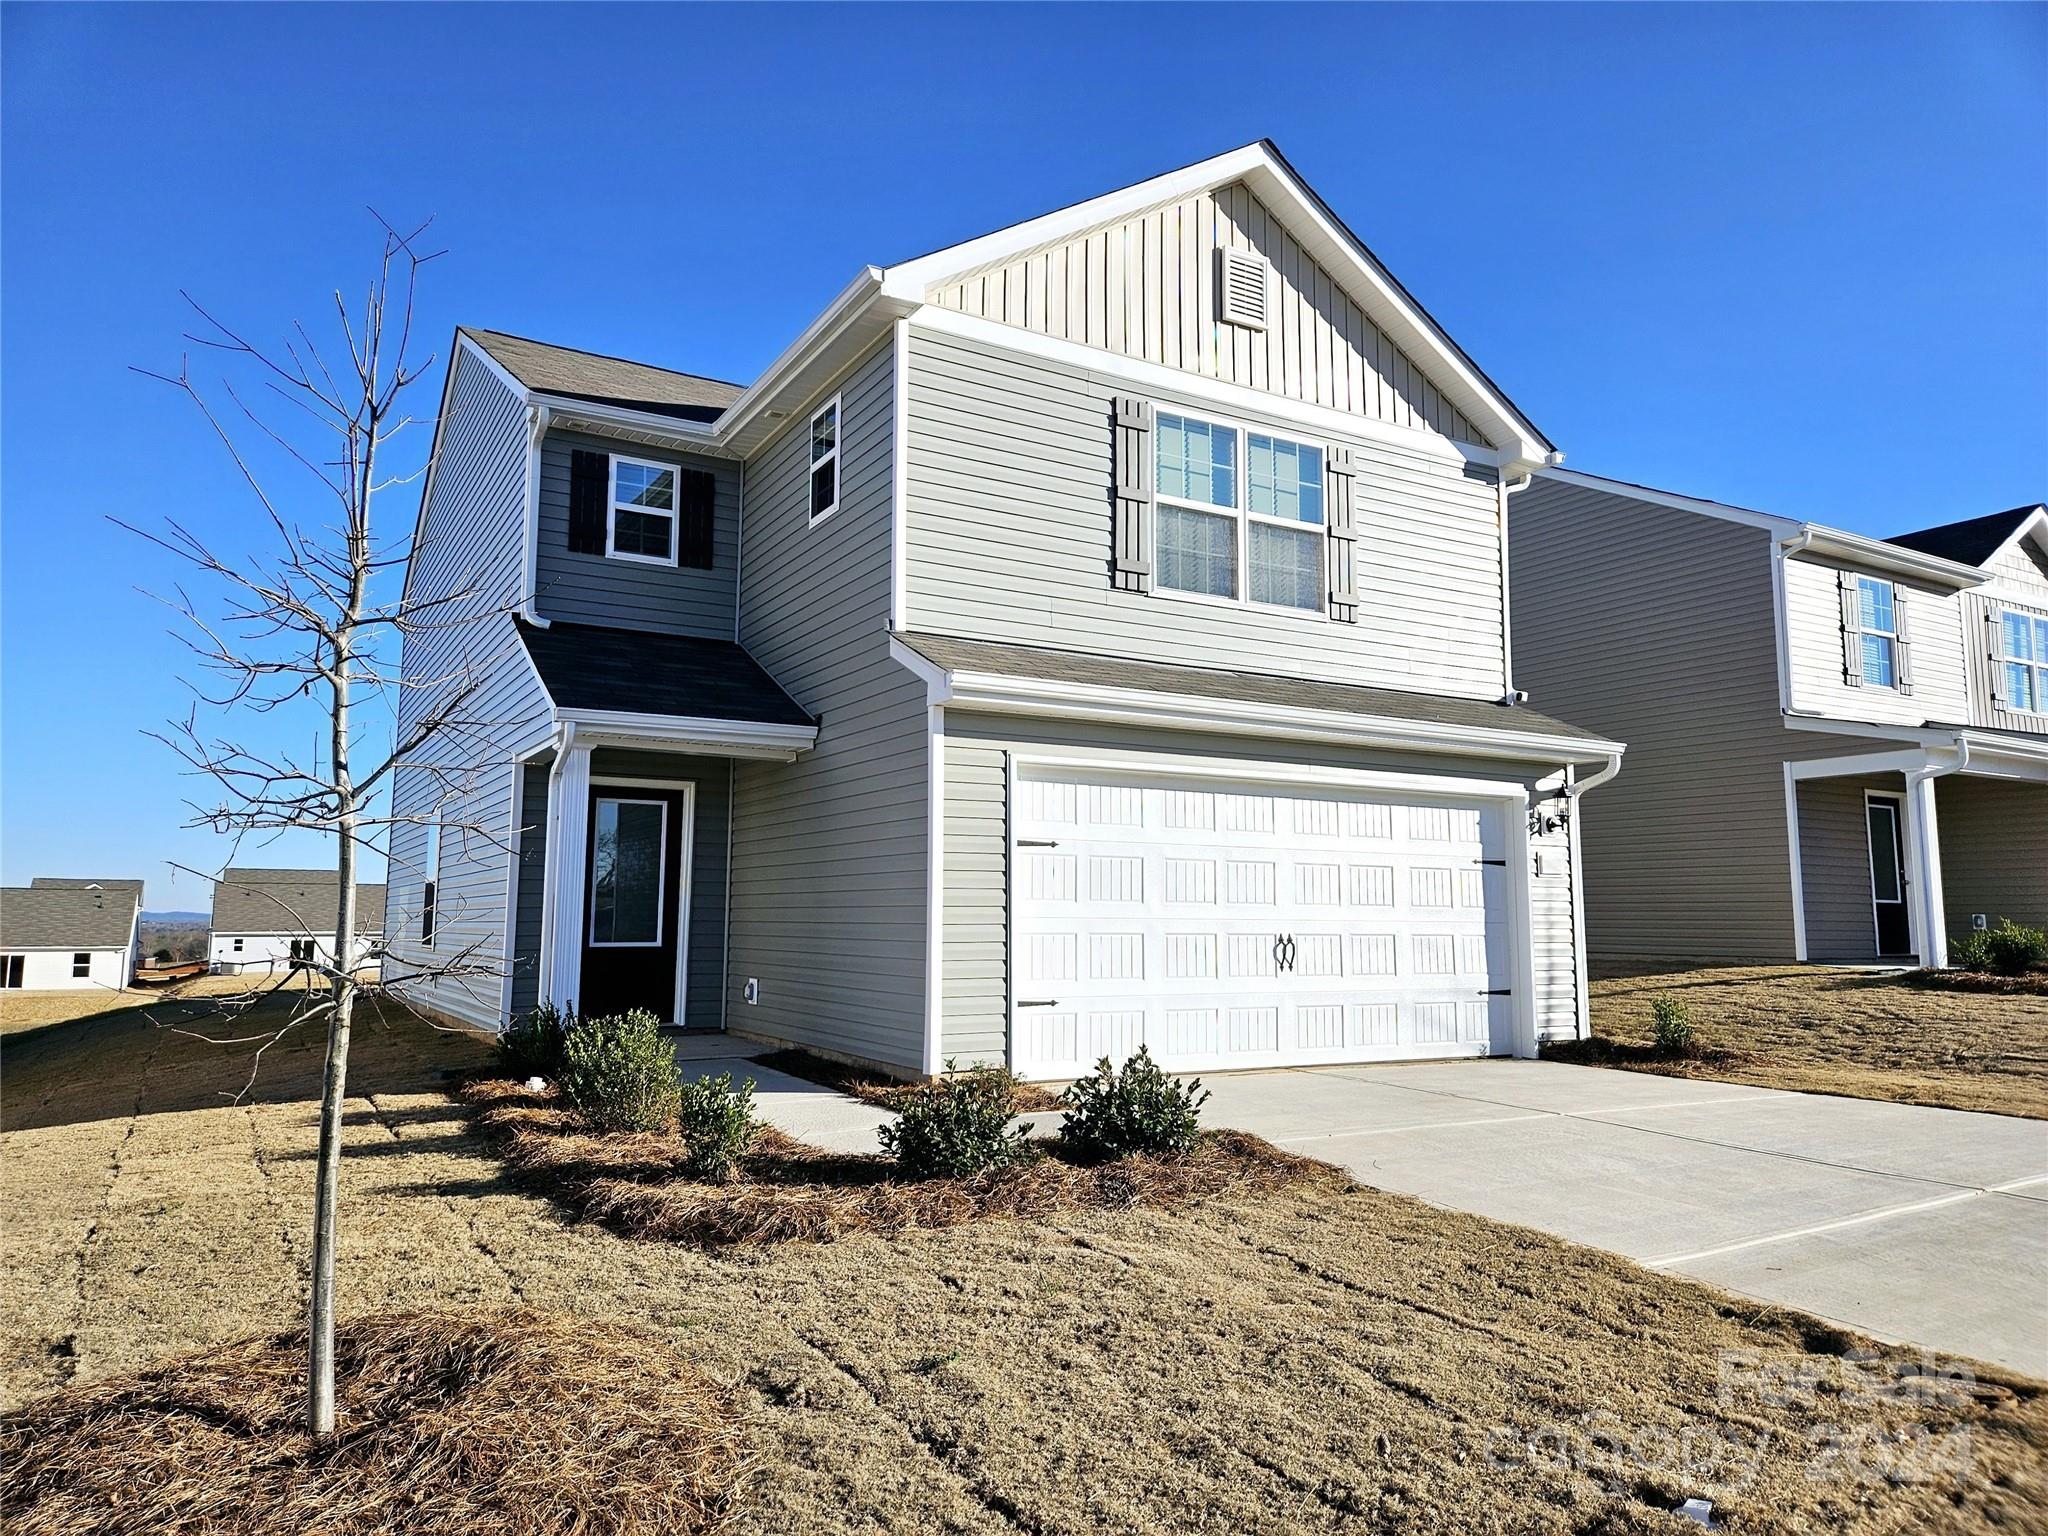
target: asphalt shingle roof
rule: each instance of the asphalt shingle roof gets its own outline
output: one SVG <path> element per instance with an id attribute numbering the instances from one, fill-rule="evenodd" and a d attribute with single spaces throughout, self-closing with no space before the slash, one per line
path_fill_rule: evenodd
<path id="1" fill-rule="evenodd" d="M 298 933 L 324 934 L 333 932 L 338 879 L 333 869 L 228 868 L 214 888 L 211 929 L 215 934 Z M 357 884 L 358 930 L 374 935 L 382 932 L 385 916 L 386 887 L 382 884 Z"/>
<path id="2" fill-rule="evenodd" d="M 742 386 L 619 358 L 587 352 L 494 331 L 463 326 L 462 330 L 526 387 L 544 393 L 703 422 L 715 420 L 743 391 Z"/>
<path id="3" fill-rule="evenodd" d="M 1981 566 L 2009 539 L 2015 530 L 2039 509 L 2041 504 L 2035 503 L 1995 513 L 1894 536 L 1887 541 L 1927 554 L 1974 566 Z"/>
<path id="4" fill-rule="evenodd" d="M 105 889 L 90 889 L 92 882 L 49 881 L 38 879 L 29 887 L 0 887 L 0 947 L 97 949 L 126 947 L 131 940 L 141 897 L 142 881 L 98 881 Z"/>
<path id="5" fill-rule="evenodd" d="M 1139 661 L 1025 646 L 913 633 L 900 636 L 906 645 L 946 671 L 970 671 L 1158 693 L 1175 693 L 1230 701 L 1326 710 L 1363 716 L 1541 735 L 1595 739 L 1594 734 L 1524 707 L 1510 707 L 1486 701 L 1252 673 Z"/>
<path id="6" fill-rule="evenodd" d="M 557 622 L 543 628 L 521 621 L 518 630 L 553 701 L 561 709 L 616 711 L 806 726 L 816 723 L 740 645 L 729 641 Z"/>

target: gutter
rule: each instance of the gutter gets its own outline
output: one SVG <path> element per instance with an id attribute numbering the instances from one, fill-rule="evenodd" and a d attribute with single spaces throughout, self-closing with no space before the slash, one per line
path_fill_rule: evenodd
<path id="1" fill-rule="evenodd" d="M 1811 553 L 1922 580 L 1936 586 L 1959 591 L 1984 585 L 1990 579 L 1986 571 L 1915 551 L 1882 540 L 1805 523 L 1792 535 L 1777 542 L 1787 556 Z"/>

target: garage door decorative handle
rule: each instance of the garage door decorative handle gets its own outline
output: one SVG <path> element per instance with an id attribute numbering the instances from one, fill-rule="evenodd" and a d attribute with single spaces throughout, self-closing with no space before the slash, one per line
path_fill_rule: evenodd
<path id="1" fill-rule="evenodd" d="M 1288 935 L 1278 935 L 1275 939 L 1273 951 L 1277 971 L 1292 971 L 1295 966 L 1297 947 L 1294 938 Z"/>

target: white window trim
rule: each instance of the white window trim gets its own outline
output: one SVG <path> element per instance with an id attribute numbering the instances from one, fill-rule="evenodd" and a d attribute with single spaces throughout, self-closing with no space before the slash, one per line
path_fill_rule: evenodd
<path id="1" fill-rule="evenodd" d="M 596 871 L 593 857 L 590 868 L 589 895 L 586 913 L 585 940 L 587 947 L 594 949 L 661 948 L 665 941 L 666 925 L 666 879 L 668 866 L 667 833 L 668 801 L 664 799 L 648 799 L 592 792 L 591 804 L 593 822 L 592 853 L 595 849 L 594 823 L 598 807 L 604 803 L 657 806 L 661 812 L 656 913 L 657 921 L 655 938 L 643 941 L 601 941 L 595 938 Z"/>
<path id="2" fill-rule="evenodd" d="M 675 568 L 679 562 L 681 468 L 679 464 L 611 453 L 609 457 L 606 527 L 606 558 Z M 655 517 L 666 516 L 670 524 L 669 557 L 663 558 L 619 551 L 615 544 L 616 515 L 622 509 L 642 516 Z M 671 506 L 665 513 L 660 509 L 621 503 L 618 492 L 617 470 L 621 464 L 670 472 L 672 485 Z"/>
<path id="3" fill-rule="evenodd" d="M 809 526 L 815 527 L 838 511 L 843 499 L 843 456 L 845 418 L 841 403 L 841 394 L 835 393 L 809 415 L 805 436 L 807 463 L 804 494 Z M 817 470 L 828 462 L 833 468 L 833 499 L 823 510 L 809 512 Z M 833 447 L 824 456 L 815 456 L 815 435 L 819 419 L 829 412 L 834 416 L 835 425 Z"/>
<path id="4" fill-rule="evenodd" d="M 1897 692 L 1899 682 L 1899 637 L 1897 631 L 1897 584 L 1887 579 L 1850 572 L 1850 579 L 1856 586 L 1856 622 L 1850 631 L 1856 638 L 1856 654 L 1861 686 Z M 1887 587 L 1893 606 L 1893 628 L 1889 630 L 1867 629 L 1861 623 L 1861 585 L 1866 582 Z M 1891 678 L 1889 682 L 1874 682 L 1863 669 L 1863 653 L 1862 638 L 1866 635 L 1878 636 L 1890 641 Z"/>
<path id="5" fill-rule="evenodd" d="M 1154 564 L 1153 593 L 1172 599 L 1206 605 L 1327 620 L 1329 600 L 1329 445 L 1261 425 L 1201 411 L 1188 411 L 1161 404 L 1156 407 L 1151 447 L 1155 488 L 1157 483 L 1161 431 L 1156 416 L 1168 415 L 1235 432 L 1237 440 L 1234 462 L 1236 507 L 1227 508 L 1155 491 Z M 1238 596 L 1228 598 L 1169 587 L 1158 576 L 1159 561 L 1156 510 L 1160 506 L 1234 520 Z M 1253 512 L 1249 507 L 1249 436 L 1253 434 L 1315 450 L 1322 461 L 1323 521 L 1314 524 Z M 1306 532 L 1318 535 L 1318 607 L 1311 609 L 1250 598 L 1249 531 L 1253 521 L 1299 533 Z"/>
<path id="6" fill-rule="evenodd" d="M 2014 604 L 1996 604 L 1998 649 L 1995 664 L 1998 670 L 1996 679 L 2003 701 L 1999 706 L 2003 712 L 2048 718 L 2048 658 L 2039 655 L 2029 658 L 2011 655 L 2005 648 L 2007 643 L 2005 621 L 2008 614 L 2024 618 L 2031 630 L 2043 616 Z M 2034 674 L 2032 693 L 2036 703 L 2031 707 L 2022 706 L 2012 701 L 2009 690 L 2004 687 L 2005 669 L 2010 664 L 2030 667 Z"/>

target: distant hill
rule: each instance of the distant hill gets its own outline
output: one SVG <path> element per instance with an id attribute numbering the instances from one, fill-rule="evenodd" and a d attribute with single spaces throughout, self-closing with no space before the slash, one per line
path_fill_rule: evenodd
<path id="1" fill-rule="evenodd" d="M 206 959 L 210 927 L 210 914 L 203 912 L 175 911 L 152 912 L 146 911 L 141 914 L 138 935 L 141 953 L 145 959 L 167 950 L 174 961 Z"/>
<path id="2" fill-rule="evenodd" d="M 207 924 L 210 920 L 210 913 L 202 911 L 151 911 L 145 910 L 140 915 L 142 922 L 146 924 L 178 925 Z"/>

